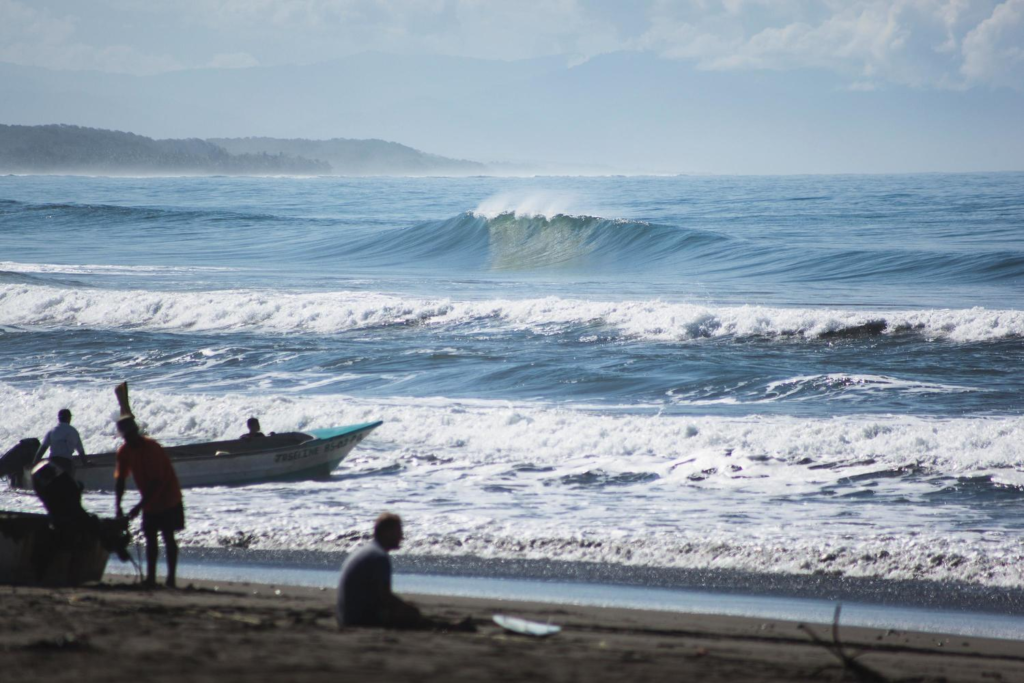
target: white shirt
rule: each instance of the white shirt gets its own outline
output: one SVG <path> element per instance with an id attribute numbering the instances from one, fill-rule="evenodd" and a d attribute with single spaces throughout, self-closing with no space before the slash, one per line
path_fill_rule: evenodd
<path id="1" fill-rule="evenodd" d="M 50 458 L 57 457 L 70 459 L 76 450 L 82 457 L 86 454 L 78 431 L 68 423 L 61 422 L 47 433 L 41 445 L 39 452 L 39 458 L 50 448 Z"/>

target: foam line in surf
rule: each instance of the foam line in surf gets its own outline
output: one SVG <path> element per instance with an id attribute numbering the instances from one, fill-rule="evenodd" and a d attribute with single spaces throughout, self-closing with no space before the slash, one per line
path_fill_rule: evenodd
<path id="1" fill-rule="evenodd" d="M 567 559 L 659 566 L 732 568 L 762 572 L 810 573 L 819 570 L 858 576 L 970 581 L 984 585 L 1024 584 L 1024 558 L 1015 532 L 989 528 L 983 545 L 940 506 L 982 496 L 994 505 L 1019 505 L 1022 418 L 952 418 L 872 417 L 818 418 L 631 415 L 524 403 L 305 396 L 177 393 L 146 389 L 133 395 L 133 406 L 149 432 L 168 443 L 218 439 L 238 435 L 245 416 L 256 414 L 278 431 L 311 429 L 383 418 L 386 424 L 350 458 L 332 481 L 250 487 L 243 491 L 194 489 L 186 492 L 194 520 L 185 536 L 188 543 L 216 546 L 239 533 L 251 535 L 257 547 L 346 549 L 353 539 L 346 532 L 365 523 L 379 506 L 380 486 L 402 482 L 402 511 L 410 518 L 409 553 Z M 71 406 L 90 452 L 115 446 L 113 421 L 118 411 L 108 386 L 49 386 L 32 390 L 0 382 L 0 443 L 11 443 L 49 428 L 57 408 Z M 723 499 L 743 518 L 744 533 L 738 536 L 719 514 Z M 869 500 L 883 496 L 902 500 L 897 520 Z M 842 496 L 861 496 L 866 502 L 837 508 L 829 503 Z M 562 520 L 571 509 L 578 528 L 566 529 Z M 853 512 L 826 524 L 821 522 L 838 511 Z M 109 505 L 108 497 L 92 497 L 89 505 Z M 4 489 L 0 502 L 18 504 Z"/>
<path id="2" fill-rule="evenodd" d="M 74 264 L 30 263 L 7 261 L 0 261 L 0 272 L 27 274 L 62 274 L 85 275 L 122 275 L 145 274 L 181 274 L 209 272 L 229 272 L 237 269 L 232 267 L 200 266 L 135 265 L 95 264 Z"/>
<path id="3" fill-rule="evenodd" d="M 524 330 L 542 334 L 579 334 L 580 342 L 610 337 L 672 343 L 715 338 L 814 339 L 827 340 L 905 334 L 955 342 L 976 342 L 1024 336 L 1024 311 L 983 309 L 919 309 L 898 311 L 750 306 L 717 306 L 656 300 L 600 301 L 556 297 L 516 299 L 464 300 L 407 297 L 386 293 L 358 291 L 304 293 L 270 290 L 232 290 L 195 292 L 66 288 L 28 284 L 0 284 L 0 325 L 27 327 L 79 327 L 183 332 L 233 332 L 333 334 L 362 329 L 428 325 L 475 333 L 491 329 Z"/>

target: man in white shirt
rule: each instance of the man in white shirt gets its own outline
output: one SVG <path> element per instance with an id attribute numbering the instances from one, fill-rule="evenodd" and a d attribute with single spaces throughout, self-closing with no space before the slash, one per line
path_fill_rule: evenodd
<path id="1" fill-rule="evenodd" d="M 58 413 L 58 424 L 47 433 L 36 455 L 36 461 L 41 460 L 49 449 L 50 453 L 49 459 L 56 461 L 73 473 L 74 465 L 72 458 L 73 454 L 77 451 L 81 459 L 83 465 L 88 465 L 85 450 L 78 432 L 71 424 L 72 414 L 69 409 L 63 408 Z"/>

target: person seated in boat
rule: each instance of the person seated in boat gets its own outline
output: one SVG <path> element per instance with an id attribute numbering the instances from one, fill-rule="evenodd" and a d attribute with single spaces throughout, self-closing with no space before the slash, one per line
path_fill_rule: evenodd
<path id="1" fill-rule="evenodd" d="M 349 555 L 342 566 L 337 598 L 337 620 L 340 627 L 353 626 L 372 626 L 394 628 L 423 628 L 432 626 L 432 622 L 424 617 L 416 607 L 404 601 L 392 592 L 392 569 L 389 553 L 399 548 L 403 539 L 402 521 L 398 515 L 385 512 L 377 518 L 374 529 L 374 539 Z"/>
<path id="2" fill-rule="evenodd" d="M 161 445 L 154 440 L 142 435 L 134 418 L 126 415 L 117 421 L 117 429 L 124 441 L 116 455 L 115 478 L 116 516 L 123 519 L 122 501 L 128 475 L 133 477 L 141 499 L 129 512 L 128 519 L 132 519 L 142 512 L 142 528 L 146 543 L 147 573 L 145 584 L 148 588 L 156 585 L 156 568 L 159 548 L 157 534 L 162 535 L 166 549 L 167 573 L 166 586 L 175 588 L 178 551 L 175 533 L 185 528 L 185 521 L 181 488 L 171 460 Z"/>
<path id="3" fill-rule="evenodd" d="M 256 417 L 250 417 L 247 421 L 247 426 L 249 431 L 241 436 L 239 440 L 245 440 L 264 437 L 265 435 L 262 433 L 259 421 Z"/>
<path id="4" fill-rule="evenodd" d="M 79 432 L 71 425 L 72 415 L 70 409 L 64 408 L 58 412 L 58 424 L 46 434 L 36 454 L 36 462 L 41 461 L 49 449 L 49 459 L 59 465 L 73 476 L 75 466 L 72 458 L 76 450 L 84 466 L 89 464 Z"/>

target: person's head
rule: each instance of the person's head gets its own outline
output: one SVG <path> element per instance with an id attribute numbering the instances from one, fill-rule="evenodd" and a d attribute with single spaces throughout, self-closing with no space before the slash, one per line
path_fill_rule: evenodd
<path id="1" fill-rule="evenodd" d="M 127 416 L 119 419 L 116 423 L 117 430 L 124 440 L 130 443 L 139 439 L 141 435 L 138 425 L 133 417 Z"/>
<path id="2" fill-rule="evenodd" d="M 388 512 L 384 512 L 377 518 L 374 529 L 374 538 L 384 549 L 389 551 L 399 548 L 403 539 L 402 520 L 398 515 Z"/>
<path id="3" fill-rule="evenodd" d="M 260 422 L 256 417 L 250 417 L 247 421 L 247 426 L 250 433 L 256 433 L 261 431 Z"/>
<path id="4" fill-rule="evenodd" d="M 62 408 L 58 413 L 58 421 L 61 423 L 70 423 L 72 419 L 72 414 L 70 410 L 66 408 Z"/>

